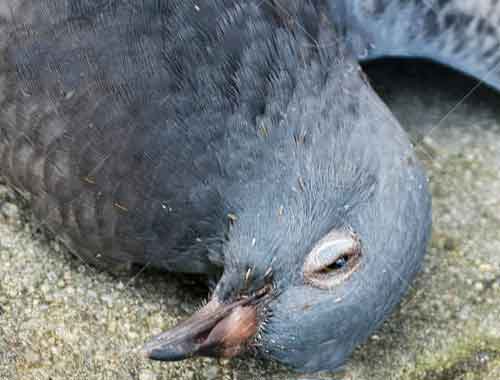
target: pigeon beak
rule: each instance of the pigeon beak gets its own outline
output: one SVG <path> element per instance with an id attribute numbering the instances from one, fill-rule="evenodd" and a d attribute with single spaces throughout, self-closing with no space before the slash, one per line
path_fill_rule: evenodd
<path id="1" fill-rule="evenodd" d="M 258 331 L 258 322 L 256 301 L 264 294 L 261 292 L 252 297 L 245 298 L 229 304 L 220 303 L 216 297 L 190 318 L 179 324 L 168 331 L 155 337 L 143 347 L 145 357 L 155 360 L 166 361 L 177 361 L 196 356 L 219 357 L 233 357 L 244 351 L 249 341 Z"/>

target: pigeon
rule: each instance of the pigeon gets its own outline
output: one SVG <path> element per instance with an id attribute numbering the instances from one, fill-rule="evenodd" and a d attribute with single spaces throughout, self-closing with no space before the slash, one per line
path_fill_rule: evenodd
<path id="1" fill-rule="evenodd" d="M 165 271 L 199 275 L 214 284 L 208 303 L 187 320 L 150 340 L 141 351 L 153 360 L 174 361 L 200 356 L 229 358 L 247 353 L 276 361 L 304 373 L 339 369 L 357 346 L 363 343 L 397 306 L 420 269 L 431 231 L 431 201 L 427 178 L 407 134 L 370 85 L 358 62 L 385 56 L 423 56 L 457 68 L 500 90 L 500 31 L 499 24 L 500 4 L 493 0 L 463 1 L 335 0 L 145 0 L 138 2 L 122 0 L 15 0 L 0 8 L 0 173 L 12 187 L 28 198 L 36 216 L 81 259 L 106 270 L 146 264 Z"/>

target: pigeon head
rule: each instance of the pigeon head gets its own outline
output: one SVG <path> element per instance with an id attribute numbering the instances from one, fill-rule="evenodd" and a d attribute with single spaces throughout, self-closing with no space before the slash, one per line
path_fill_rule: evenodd
<path id="1" fill-rule="evenodd" d="M 330 66 L 328 75 L 315 73 L 314 64 L 297 73 L 294 93 L 281 111 L 282 118 L 264 115 L 257 121 L 258 127 L 266 131 L 255 150 L 251 167 L 259 169 L 248 179 L 224 189 L 229 210 L 229 225 L 223 246 L 223 272 L 208 304 L 186 321 L 154 339 L 144 347 L 147 357 L 168 361 L 197 356 L 231 357 L 249 351 L 280 362 L 305 373 L 338 368 L 357 345 L 364 341 L 385 318 L 402 297 L 417 272 L 428 241 L 430 221 L 430 200 L 426 178 L 405 133 L 366 81 L 358 65 L 347 58 Z"/>

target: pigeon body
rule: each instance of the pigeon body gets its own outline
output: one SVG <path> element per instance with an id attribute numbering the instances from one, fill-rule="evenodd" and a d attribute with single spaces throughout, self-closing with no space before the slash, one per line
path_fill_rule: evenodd
<path id="1" fill-rule="evenodd" d="M 145 345 L 145 355 L 157 360 L 179 360 L 196 355 L 232 357 L 248 350 L 305 372 L 338 369 L 355 347 L 367 338 L 398 303 L 420 267 L 429 237 L 431 218 L 427 180 L 404 131 L 370 86 L 356 61 L 358 43 L 371 30 L 351 7 L 339 1 L 158 1 L 25 0 L 0 11 L 5 38 L 0 36 L 0 171 L 10 184 L 29 198 L 38 217 L 84 260 L 108 269 L 117 265 L 148 264 L 168 271 L 198 273 L 217 280 L 211 301 L 190 319 Z"/>

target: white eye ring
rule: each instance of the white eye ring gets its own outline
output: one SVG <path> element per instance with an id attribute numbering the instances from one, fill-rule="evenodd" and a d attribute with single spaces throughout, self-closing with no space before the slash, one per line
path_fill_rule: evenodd
<path id="1" fill-rule="evenodd" d="M 304 264 L 303 270 L 305 282 L 322 289 L 331 289 L 347 279 L 359 266 L 361 257 L 361 244 L 360 240 L 356 234 L 349 230 L 344 229 L 342 230 L 334 230 L 330 232 L 315 245 L 307 257 Z"/>

